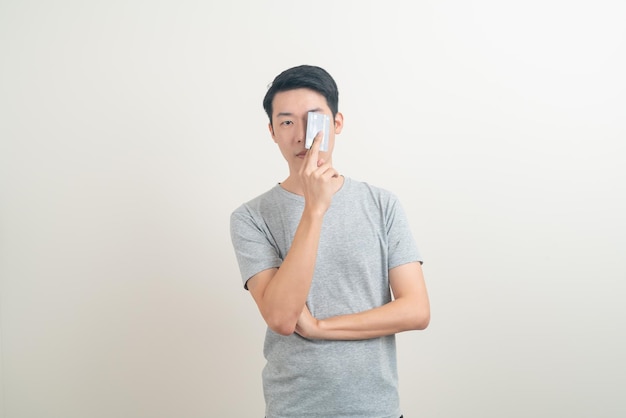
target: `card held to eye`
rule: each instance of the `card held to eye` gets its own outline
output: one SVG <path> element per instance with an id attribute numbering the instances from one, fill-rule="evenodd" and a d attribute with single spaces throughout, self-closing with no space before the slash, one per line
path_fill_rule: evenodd
<path id="1" fill-rule="evenodd" d="M 308 112 L 305 146 L 309 150 L 317 133 L 321 131 L 323 132 L 323 140 L 320 146 L 320 151 L 328 151 L 330 128 L 330 119 L 328 115 L 315 112 Z"/>

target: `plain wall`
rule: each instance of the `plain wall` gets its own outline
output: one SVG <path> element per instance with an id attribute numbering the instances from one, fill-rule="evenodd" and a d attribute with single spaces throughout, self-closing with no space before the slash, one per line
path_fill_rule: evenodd
<path id="1" fill-rule="evenodd" d="M 305 63 L 323 66 L 337 79 L 346 128 L 337 138 L 335 165 L 342 174 L 390 189 L 401 198 L 426 261 L 424 267 L 432 305 L 432 323 L 426 331 L 398 335 L 402 406 L 406 417 L 620 417 L 626 415 L 626 312 L 624 306 L 626 270 L 626 151 L 626 3 L 618 1 L 422 1 L 107 1 L 0 1 L 0 417 L 5 418 L 129 418 L 262 417 L 264 405 L 260 377 L 265 326 L 249 294 L 243 289 L 227 229 L 231 210 L 287 177 L 287 167 L 268 133 L 261 100 L 273 77 L 288 67 Z"/>

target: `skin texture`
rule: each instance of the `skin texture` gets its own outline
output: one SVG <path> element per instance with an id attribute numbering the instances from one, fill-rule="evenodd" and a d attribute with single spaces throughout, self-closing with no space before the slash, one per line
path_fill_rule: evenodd
<path id="1" fill-rule="evenodd" d="M 310 149 L 306 151 L 305 144 L 307 113 L 313 111 L 327 114 L 332 118 L 332 114 L 323 95 L 309 89 L 297 89 L 277 93 L 273 101 L 273 118 L 269 128 L 272 138 L 279 148 L 289 167 L 289 175 L 280 185 L 287 190 L 304 197 L 306 203 L 290 249 L 279 269 L 274 268 L 260 272 L 248 280 L 248 288 L 268 326 L 274 331 L 282 335 L 289 335 L 295 332 L 306 338 L 315 339 L 350 340 L 374 338 L 409 330 L 417 330 L 427 328 L 430 318 L 430 310 L 428 297 L 420 263 L 409 263 L 389 270 L 390 286 L 395 299 L 380 307 L 359 313 L 318 320 L 312 316 L 305 303 L 312 281 L 323 219 L 335 193 L 342 187 L 343 179 L 332 165 L 332 154 L 335 143 L 335 135 L 340 133 L 343 127 L 343 114 L 337 113 L 334 119 L 334 129 L 331 128 L 328 151 L 320 152 L 321 132 L 317 135 Z"/>

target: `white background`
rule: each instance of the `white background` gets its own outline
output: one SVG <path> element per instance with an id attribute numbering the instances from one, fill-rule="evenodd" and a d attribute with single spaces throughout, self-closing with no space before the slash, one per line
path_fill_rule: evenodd
<path id="1" fill-rule="evenodd" d="M 337 140 L 334 162 L 340 173 L 390 189 L 401 197 L 426 262 L 424 267 L 432 303 L 432 321 L 428 330 L 398 336 L 402 404 L 405 417 L 621 417 L 626 415 L 626 314 L 624 306 L 626 270 L 626 117 L 626 3 L 618 1 L 315 1 L 4 1 L 0 1 L 0 397 L 2 418 L 128 418 L 263 417 L 261 378 L 264 325 L 249 294 L 243 290 L 227 228 L 231 210 L 287 177 L 287 167 L 268 133 L 261 103 L 266 87 L 281 70 L 304 63 L 324 66 L 337 80 L 346 127 Z"/>

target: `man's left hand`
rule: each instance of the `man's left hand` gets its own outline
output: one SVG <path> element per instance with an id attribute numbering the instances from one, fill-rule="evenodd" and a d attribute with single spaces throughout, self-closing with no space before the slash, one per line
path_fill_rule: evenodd
<path id="1" fill-rule="evenodd" d="M 320 333 L 319 320 L 312 316 L 311 312 L 305 304 L 296 325 L 295 332 L 301 336 L 308 339 L 315 339 L 320 337 Z"/>

